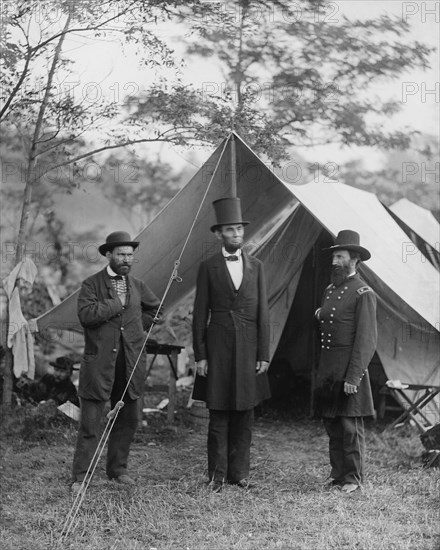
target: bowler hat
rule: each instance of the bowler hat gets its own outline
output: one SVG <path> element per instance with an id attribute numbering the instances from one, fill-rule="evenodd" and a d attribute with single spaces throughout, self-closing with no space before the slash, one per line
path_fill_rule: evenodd
<path id="1" fill-rule="evenodd" d="M 129 233 L 122 231 L 117 231 L 108 235 L 105 243 L 101 245 L 98 249 L 101 254 L 105 256 L 107 252 L 112 251 L 115 247 L 122 246 L 132 246 L 134 249 L 138 247 L 139 242 L 135 242 L 131 240 Z"/>
<path id="2" fill-rule="evenodd" d="M 72 371 L 73 369 L 74 361 L 69 358 L 69 357 L 66 356 L 56 357 L 55 361 L 48 363 L 52 366 L 58 369 L 63 370 L 67 370 Z"/>
<path id="3" fill-rule="evenodd" d="M 213 202 L 217 223 L 209 228 L 213 232 L 223 225 L 239 224 L 246 225 L 250 222 L 242 220 L 241 206 L 240 199 L 236 197 L 229 197 L 227 198 L 219 199 Z"/>
<path id="4" fill-rule="evenodd" d="M 323 250 L 329 250 L 332 252 L 339 250 L 343 250 L 352 251 L 359 253 L 361 261 L 367 261 L 371 256 L 370 252 L 365 248 L 360 245 L 360 237 L 358 233 L 354 231 L 350 230 L 341 230 L 338 234 L 335 240 L 335 245 Z"/>

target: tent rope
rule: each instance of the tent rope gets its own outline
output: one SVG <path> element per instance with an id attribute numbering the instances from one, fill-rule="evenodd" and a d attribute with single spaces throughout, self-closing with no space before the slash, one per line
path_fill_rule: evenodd
<path id="1" fill-rule="evenodd" d="M 177 260 L 174 263 L 173 269 L 161 299 L 155 316 L 145 338 L 132 370 L 120 399 L 115 406 L 107 415 L 108 420 L 104 430 L 75 499 L 70 509 L 61 532 L 61 539 L 67 537 L 73 526 L 95 471 L 120 410 L 124 405 L 123 400 L 127 392 L 133 376 L 135 372 L 154 325 L 159 321 L 159 315 L 162 310 L 163 304 L 173 282 L 182 282 L 182 278 L 178 274 L 178 270 L 183 255 L 211 186 L 213 180 L 216 174 L 227 145 L 233 135 L 231 132 L 226 140 L 223 148 L 203 196 Z"/>

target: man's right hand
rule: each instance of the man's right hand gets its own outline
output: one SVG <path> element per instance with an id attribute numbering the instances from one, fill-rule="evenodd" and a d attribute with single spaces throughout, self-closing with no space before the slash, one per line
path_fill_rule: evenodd
<path id="1" fill-rule="evenodd" d="M 196 363 L 197 374 L 204 377 L 207 376 L 208 370 L 208 361 L 205 359 L 204 359 L 197 362 Z"/>

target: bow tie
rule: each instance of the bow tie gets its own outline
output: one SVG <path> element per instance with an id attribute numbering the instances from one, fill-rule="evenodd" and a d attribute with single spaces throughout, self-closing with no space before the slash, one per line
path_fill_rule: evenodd
<path id="1" fill-rule="evenodd" d="M 115 275 L 117 276 L 111 276 L 109 277 L 113 280 L 123 280 L 124 278 L 124 277 L 120 275 Z"/>
<path id="2" fill-rule="evenodd" d="M 226 261 L 238 261 L 238 259 L 239 259 L 237 255 L 227 255 L 229 256 L 225 256 Z"/>

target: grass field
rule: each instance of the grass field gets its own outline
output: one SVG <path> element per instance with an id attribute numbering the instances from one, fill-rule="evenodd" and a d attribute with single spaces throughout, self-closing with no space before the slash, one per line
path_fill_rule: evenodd
<path id="1" fill-rule="evenodd" d="M 60 541 L 59 535 L 72 502 L 68 487 L 69 475 L 76 429 L 74 423 L 57 415 L 18 412 L 3 428 L 1 478 L 1 549 L 6 550 L 70 549 L 75 550 L 270 550 L 305 549 L 419 550 L 440 548 L 440 505 L 439 498 L 440 474 L 438 469 L 423 469 L 420 458 L 423 448 L 416 433 L 409 428 L 383 433 L 372 424 L 367 431 L 367 478 L 363 491 L 350 495 L 324 489 L 324 483 L 329 473 L 326 436 L 320 423 L 307 419 L 282 419 L 276 414 L 266 414 L 257 418 L 252 449 L 252 482 L 256 487 L 248 491 L 229 486 L 220 494 L 211 494 L 206 487 L 206 426 L 196 427 L 189 423 L 188 411 L 181 405 L 174 427 L 167 427 L 164 416 L 149 416 L 148 425 L 139 430 L 131 455 L 131 474 L 139 481 L 134 489 L 123 488 L 106 479 L 102 458 L 78 516 L 78 522 L 67 539 Z"/>

